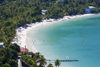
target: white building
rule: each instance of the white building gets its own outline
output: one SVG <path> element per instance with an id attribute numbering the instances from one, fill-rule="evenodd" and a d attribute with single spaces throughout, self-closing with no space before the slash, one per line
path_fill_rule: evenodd
<path id="1" fill-rule="evenodd" d="M 41 11 L 42 15 L 46 15 L 47 10 L 43 10 Z"/>
<path id="2" fill-rule="evenodd" d="M 0 44 L 0 48 L 4 48 L 4 43 L 2 41 Z"/>
<path id="3" fill-rule="evenodd" d="M 96 8 L 93 6 L 89 6 L 85 11 L 85 13 L 90 13 Z"/>
<path id="4" fill-rule="evenodd" d="M 95 9 L 95 7 L 93 6 L 89 6 L 89 9 Z"/>

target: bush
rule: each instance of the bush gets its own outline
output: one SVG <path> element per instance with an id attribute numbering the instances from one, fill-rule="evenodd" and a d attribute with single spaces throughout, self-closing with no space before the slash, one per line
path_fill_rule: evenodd
<path id="1" fill-rule="evenodd" d="M 11 59 L 7 62 L 12 66 L 9 67 L 18 67 L 18 64 L 16 60 Z"/>
<path id="2" fill-rule="evenodd" d="M 15 44 L 11 44 L 10 47 L 12 49 L 16 51 L 16 52 L 20 52 L 20 48 L 17 44 L 13 43 Z"/>
<path id="3" fill-rule="evenodd" d="M 10 67 L 10 64 L 6 63 L 2 66 L 5 67 Z"/>

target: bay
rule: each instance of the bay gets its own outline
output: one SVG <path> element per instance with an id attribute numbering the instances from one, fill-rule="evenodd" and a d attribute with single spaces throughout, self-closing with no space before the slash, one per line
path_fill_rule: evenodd
<path id="1" fill-rule="evenodd" d="M 68 20 L 63 21 L 49 25 L 45 26 L 41 26 L 41 27 L 35 29 L 35 31 L 31 31 L 27 33 L 29 38 L 31 38 L 29 39 L 35 41 L 34 43 L 37 50 L 48 59 L 64 59 L 65 61 L 66 57 L 69 57 L 71 59 L 77 59 L 80 61 L 76 62 L 62 62 L 60 66 L 61 67 L 100 67 L 100 15 L 94 15 L 85 17 L 77 18 L 76 18 Z"/>

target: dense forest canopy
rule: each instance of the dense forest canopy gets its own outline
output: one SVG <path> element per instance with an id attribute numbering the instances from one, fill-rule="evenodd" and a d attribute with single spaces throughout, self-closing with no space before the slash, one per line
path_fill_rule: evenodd
<path id="1" fill-rule="evenodd" d="M 99 12 L 100 10 L 100 0 L 61 0 L 63 1 L 59 0 L 0 0 L 0 41 L 8 42 L 12 41 L 13 37 L 14 37 L 16 32 L 15 29 L 20 26 L 24 25 L 28 23 L 33 23 L 37 21 L 40 21 L 46 18 L 60 18 L 64 16 L 65 15 L 69 15 L 84 14 L 85 10 L 88 6 L 95 6 L 96 8 L 94 12 Z M 47 10 L 46 15 L 47 16 L 43 16 L 41 13 L 41 9 L 42 11 L 43 9 Z"/>

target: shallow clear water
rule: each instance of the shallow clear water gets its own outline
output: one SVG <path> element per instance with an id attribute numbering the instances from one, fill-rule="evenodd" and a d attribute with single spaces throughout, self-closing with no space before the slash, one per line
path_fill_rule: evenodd
<path id="1" fill-rule="evenodd" d="M 77 59 L 80 61 L 78 62 L 62 62 L 60 67 L 100 67 L 100 15 L 94 15 L 92 16 L 85 17 L 74 19 L 72 19 L 67 21 L 63 21 L 60 23 L 56 23 L 45 26 L 42 26 L 36 29 L 35 28 L 35 32 L 32 31 L 28 32 L 28 37 L 31 39 L 29 40 L 34 40 L 35 47 L 36 47 L 38 51 L 42 54 L 48 59 L 66 59 L 67 56 L 71 58 L 69 59 Z"/>

